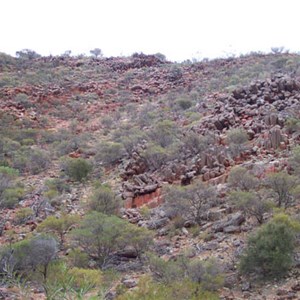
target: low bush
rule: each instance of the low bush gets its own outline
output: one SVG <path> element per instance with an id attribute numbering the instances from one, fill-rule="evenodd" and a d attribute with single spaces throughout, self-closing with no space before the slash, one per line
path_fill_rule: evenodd
<path id="1" fill-rule="evenodd" d="M 82 158 L 68 158 L 64 160 L 63 161 L 63 168 L 66 175 L 71 179 L 75 181 L 81 182 L 87 179 L 88 176 L 92 169 L 92 165 L 86 160 Z"/>
<path id="2" fill-rule="evenodd" d="M 284 276 L 292 266 L 293 262 L 293 254 L 296 244 L 296 235 L 300 230 L 300 223 L 292 220 L 289 216 L 283 214 L 279 214 L 266 224 L 261 227 L 257 232 L 249 237 L 247 246 L 241 258 L 240 265 L 240 269 L 243 274 L 254 274 L 262 279 L 277 278 Z"/>
<path id="3" fill-rule="evenodd" d="M 187 279 L 176 281 L 166 285 L 166 284 L 159 283 L 154 281 L 149 277 L 143 276 L 139 281 L 137 288 L 133 290 L 130 290 L 117 297 L 116 300 L 159 300 L 173 299 L 190 300 L 215 300 L 219 299 L 217 293 L 209 291 L 203 289 L 198 284 Z"/>
<path id="4" fill-rule="evenodd" d="M 164 190 L 166 202 L 165 208 L 168 214 L 172 217 L 179 216 L 186 220 L 191 220 L 195 222 L 200 225 L 206 217 L 206 213 L 209 208 L 215 205 L 217 199 L 215 190 L 211 187 L 202 183 L 202 181 L 185 187 L 179 186 L 173 186 Z"/>
<path id="5" fill-rule="evenodd" d="M 9 208 L 11 209 L 15 207 L 22 198 L 23 194 L 24 196 L 24 192 L 23 188 L 16 187 L 14 188 L 6 188 L 1 197 L 0 207 L 3 208 Z"/>
<path id="6" fill-rule="evenodd" d="M 236 128 L 237 129 L 232 129 L 228 131 L 227 137 L 228 145 L 229 143 L 229 148 L 233 156 L 238 156 L 242 153 L 241 152 L 245 150 L 245 145 L 248 140 L 248 136 L 246 131 L 244 129 Z"/>
<path id="7" fill-rule="evenodd" d="M 273 202 L 266 198 L 266 193 L 258 192 L 253 192 L 255 191 L 250 192 L 242 191 L 234 191 L 230 193 L 230 199 L 235 206 L 239 209 L 241 210 L 247 215 L 255 217 L 259 224 L 262 224 L 264 220 L 264 214 L 270 211 L 274 204 Z"/>
<path id="8" fill-rule="evenodd" d="M 0 208 L 12 208 L 17 204 L 24 194 L 24 191 L 22 187 L 18 186 L 16 181 L 15 180 L 19 174 L 17 170 L 14 169 L 9 167 L 0 166 Z"/>
<path id="9" fill-rule="evenodd" d="M 47 151 L 40 149 L 32 148 L 25 146 L 23 146 L 23 147 L 14 153 L 13 152 L 12 163 L 13 167 L 17 169 L 22 173 L 24 173 L 28 172 L 35 175 L 40 173 L 48 168 L 51 162 L 49 153 Z"/>
<path id="10" fill-rule="evenodd" d="M 123 145 L 121 143 L 111 142 L 103 142 L 97 146 L 97 153 L 95 158 L 97 162 L 101 162 L 104 166 L 110 166 L 116 164 L 123 156 L 125 152 Z"/>
<path id="11" fill-rule="evenodd" d="M 249 172 L 246 168 L 238 166 L 237 166 L 233 168 L 232 169 L 229 174 L 228 181 L 229 185 L 236 190 L 249 191 L 256 188 L 259 184 L 259 180 Z"/>
<path id="12" fill-rule="evenodd" d="M 78 215 L 64 215 L 59 218 L 58 218 L 54 216 L 49 216 L 41 223 L 39 225 L 37 229 L 38 231 L 42 231 L 48 233 L 54 232 L 57 237 L 58 237 L 60 241 L 60 245 L 63 246 L 64 242 L 64 237 L 70 228 L 70 227 L 79 222 L 80 218 Z"/>
<path id="13" fill-rule="evenodd" d="M 14 221 L 16 225 L 24 224 L 27 221 L 34 216 L 34 212 L 31 208 L 27 207 L 23 208 L 20 208 L 16 213 Z"/>
<path id="14" fill-rule="evenodd" d="M 106 185 L 102 185 L 94 190 L 93 194 L 90 199 L 89 204 L 90 209 L 96 211 L 109 215 L 117 214 L 119 209 L 121 205 L 121 201 L 113 192 L 110 187 Z"/>
<path id="15" fill-rule="evenodd" d="M 102 274 L 100 270 L 95 270 L 79 268 L 69 268 L 67 264 L 61 261 L 56 261 L 49 266 L 49 274 L 47 280 L 44 284 L 44 288 L 48 299 L 87 299 L 87 294 L 91 292 L 95 287 L 100 287 L 102 283 Z"/>

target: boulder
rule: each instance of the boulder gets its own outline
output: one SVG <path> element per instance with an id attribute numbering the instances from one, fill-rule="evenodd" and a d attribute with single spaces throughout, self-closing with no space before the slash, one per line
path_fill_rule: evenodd
<path id="1" fill-rule="evenodd" d="M 155 230 L 153 229 L 158 229 L 164 227 L 169 222 L 169 218 L 165 217 L 158 219 L 149 221 L 147 224 L 147 228 L 150 229 Z"/>
<path id="2" fill-rule="evenodd" d="M 231 233 L 240 232 L 240 228 L 239 227 L 245 220 L 245 218 L 243 214 L 239 212 L 236 213 L 230 216 L 225 220 L 221 220 L 221 221 L 215 223 L 212 227 L 212 228 L 214 231 L 215 232 L 222 232 Z"/>
<path id="3" fill-rule="evenodd" d="M 230 226 L 225 227 L 223 230 L 224 233 L 240 233 L 241 231 L 240 227 L 238 226 L 228 225 Z"/>
<path id="4" fill-rule="evenodd" d="M 128 246 L 126 247 L 122 250 L 118 252 L 118 256 L 127 258 L 132 259 L 133 259 L 137 258 L 138 254 L 135 248 L 130 246 Z"/>

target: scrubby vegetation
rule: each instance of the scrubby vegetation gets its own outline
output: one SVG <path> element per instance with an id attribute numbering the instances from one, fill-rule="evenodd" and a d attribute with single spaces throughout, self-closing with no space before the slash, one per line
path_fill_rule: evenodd
<path id="1" fill-rule="evenodd" d="M 100 47 L 90 50 L 91 56 L 72 56 L 70 50 L 59 56 L 43 57 L 31 49 L 19 50 L 14 58 L 0 52 L 0 291 L 7 299 L 16 298 L 28 299 L 36 293 L 54 299 L 182 299 L 257 298 L 261 294 L 276 293 L 263 282 L 275 280 L 293 296 L 297 287 L 293 285 L 299 253 L 298 218 L 300 188 L 299 112 L 300 106 L 299 55 L 286 53 L 274 48 L 272 54 L 253 53 L 242 57 L 178 63 L 168 62 L 163 54 L 147 55 L 136 53 L 129 57 L 104 58 Z"/>

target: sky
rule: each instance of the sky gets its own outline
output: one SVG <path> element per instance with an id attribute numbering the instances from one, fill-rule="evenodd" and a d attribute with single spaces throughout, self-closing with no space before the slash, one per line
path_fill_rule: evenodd
<path id="1" fill-rule="evenodd" d="M 284 47 L 294 52 L 300 51 L 300 40 L 299 36 L 300 22 L 300 0 L 294 0 L 160 0 L 6 0 L 1 0 L 0 5 L 1 14 L 0 21 L 1 34 L 0 39 L 0 52 L 14 55 L 16 51 L 23 49 L 31 49 L 42 55 L 59 55 L 70 49 L 73 55 L 84 53 L 88 55 L 91 49 L 100 48 L 106 57 L 112 56 L 129 55 L 136 52 L 142 52 L 146 54 L 162 53 L 171 61 L 182 61 L 188 59 L 195 59 L 223 57 L 248 53 L 252 51 L 270 52 L 271 47 Z"/>

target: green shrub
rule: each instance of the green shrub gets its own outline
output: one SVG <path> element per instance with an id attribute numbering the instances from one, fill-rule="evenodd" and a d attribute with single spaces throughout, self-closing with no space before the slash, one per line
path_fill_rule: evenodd
<path id="1" fill-rule="evenodd" d="M 108 215 L 117 214 L 121 204 L 119 199 L 113 192 L 110 187 L 106 185 L 102 185 L 94 190 L 93 194 L 90 201 L 89 202 L 89 206 L 91 210 L 97 211 Z"/>
<path id="2" fill-rule="evenodd" d="M 183 256 L 179 256 L 176 260 L 172 260 L 166 261 L 158 257 L 150 256 L 150 268 L 155 280 L 165 285 L 169 285 L 175 282 L 179 282 L 185 280 L 198 284 L 198 287 L 206 291 L 215 291 L 222 286 L 223 282 L 223 277 L 219 267 L 215 260 L 202 261 L 198 259 L 194 260 L 190 260 Z"/>
<path id="3" fill-rule="evenodd" d="M 73 283 L 75 290 L 79 290 L 82 289 L 86 287 L 93 288 L 100 285 L 102 280 L 101 271 L 99 270 L 86 269 L 75 267 L 70 269 L 68 273 L 73 277 Z"/>
<path id="4" fill-rule="evenodd" d="M 70 227 L 79 222 L 80 218 L 78 215 L 64 215 L 59 218 L 58 218 L 54 216 L 49 216 L 38 226 L 37 230 L 40 231 L 47 232 L 45 233 L 53 232 L 57 235 L 60 240 L 60 245 L 63 246 L 64 242 L 64 237 L 67 232 L 70 228 Z"/>
<path id="5" fill-rule="evenodd" d="M 83 268 L 87 268 L 88 267 L 89 259 L 88 255 L 80 250 L 81 249 L 76 248 L 71 251 L 70 252 L 68 255 L 68 264 L 72 266 L 73 267 Z"/>
<path id="6" fill-rule="evenodd" d="M 246 168 L 238 166 L 237 166 L 233 168 L 232 169 L 229 174 L 228 181 L 229 185 L 236 190 L 249 191 L 256 188 L 259 184 L 259 183 L 258 179 L 249 172 Z"/>
<path id="7" fill-rule="evenodd" d="M 7 179 L 11 180 L 17 177 L 19 174 L 18 170 L 14 169 L 10 167 L 4 166 L 0 166 L 0 172 L 1 178 L 4 178 L 4 175 Z"/>
<path id="8" fill-rule="evenodd" d="M 154 128 L 149 132 L 148 136 L 149 134 L 150 139 L 160 146 L 164 148 L 165 148 L 170 145 L 175 141 L 178 129 L 177 124 L 169 120 L 164 120 L 159 122 L 154 126 Z"/>
<path id="9" fill-rule="evenodd" d="M 240 269 L 243 274 L 253 273 L 263 279 L 267 279 L 277 277 L 281 277 L 285 275 L 291 267 L 293 263 L 293 252 L 295 248 L 296 234 L 300 229 L 300 223 L 292 220 L 287 215 L 281 214 L 276 216 L 270 221 L 264 225 L 254 234 L 249 237 L 247 246 L 241 258 L 240 265 Z"/>
<path id="10" fill-rule="evenodd" d="M 293 190 L 299 186 L 298 183 L 299 181 L 297 176 L 290 175 L 287 173 L 282 171 L 277 173 L 271 174 L 266 178 L 265 182 L 267 187 L 271 189 L 274 195 L 274 197 L 278 207 L 284 206 L 284 208 L 286 208 L 292 204 L 294 200 L 293 194 Z"/>
<path id="11" fill-rule="evenodd" d="M 144 228 L 140 228 L 125 221 L 115 216 L 108 216 L 102 213 L 96 212 L 94 211 L 84 217 L 77 229 L 72 230 L 71 236 L 76 246 L 81 248 L 91 258 L 95 260 L 100 268 L 104 267 L 107 263 L 112 253 L 119 250 L 123 250 L 125 246 L 130 246 L 135 249 L 138 257 L 140 257 L 143 252 L 147 250 L 152 240 L 152 233 Z"/>
<path id="12" fill-rule="evenodd" d="M 32 139 L 26 138 L 28 139 L 25 139 L 21 140 L 21 145 L 28 146 L 36 144 L 34 143 L 36 142 Z"/>
<path id="13" fill-rule="evenodd" d="M 121 295 L 116 298 L 116 300 L 159 300 L 175 299 L 186 300 L 215 300 L 219 299 L 218 295 L 214 292 L 209 291 L 202 289 L 200 285 L 187 279 L 182 280 L 173 282 L 167 285 L 155 282 L 149 277 L 145 276 L 140 279 L 137 288 L 133 290 L 130 290 Z"/>
<path id="14" fill-rule="evenodd" d="M 88 176 L 92 169 L 92 167 L 90 163 L 86 160 L 82 158 L 67 158 L 63 163 L 65 172 L 72 180 L 81 182 L 85 180 Z"/>
<path id="15" fill-rule="evenodd" d="M 33 105 L 30 101 L 27 95 L 23 93 L 20 93 L 16 95 L 15 99 L 16 103 L 24 107 L 25 108 L 29 108 L 33 106 Z"/>
<path id="16" fill-rule="evenodd" d="M 28 172 L 35 175 L 45 170 L 49 167 L 51 161 L 50 160 L 50 156 L 48 152 L 44 150 L 23 146 L 23 147 L 13 154 L 13 156 L 12 163 L 14 168 L 18 169 L 21 173 L 25 173 Z"/>
<path id="17" fill-rule="evenodd" d="M 22 197 L 24 193 L 23 189 L 20 186 L 19 188 L 15 182 L 15 180 L 19 173 L 18 171 L 12 168 L 3 166 L 0 166 L 0 207 L 3 208 L 13 208 L 19 201 Z"/>
<path id="18" fill-rule="evenodd" d="M 291 134 L 297 132 L 299 132 L 300 128 L 300 119 L 296 118 L 288 118 L 285 123 L 285 126 L 288 133 Z"/>
<path id="19" fill-rule="evenodd" d="M 182 150 L 185 152 L 189 152 L 194 155 L 196 155 L 202 152 L 206 151 L 213 142 L 212 138 L 208 136 L 202 136 L 192 131 L 188 131 L 190 132 L 187 132 L 183 139 L 183 141 Z"/>
<path id="20" fill-rule="evenodd" d="M 252 191 L 253 192 L 239 191 L 241 190 L 237 191 L 234 191 L 230 193 L 230 200 L 234 203 L 237 208 L 241 210 L 246 214 L 250 216 L 254 216 L 258 222 L 258 223 L 262 224 L 264 220 L 264 214 L 269 211 L 271 210 L 272 206 L 275 206 L 274 205 L 270 200 L 266 199 L 264 195 L 260 193 Z"/>
<path id="21" fill-rule="evenodd" d="M 206 218 L 206 213 L 208 209 L 216 204 L 216 194 L 215 190 L 211 187 L 202 183 L 203 182 L 198 182 L 191 185 L 182 187 L 183 186 L 172 186 L 165 189 L 165 197 L 166 203 L 165 208 L 168 214 L 172 217 L 178 217 L 182 218 L 186 220 L 192 220 L 201 226 L 202 220 Z"/>
<path id="22" fill-rule="evenodd" d="M 6 188 L 1 197 L 1 201 L 0 206 L 2 208 L 14 208 L 19 201 L 20 201 L 24 194 L 24 192 L 23 188 L 20 188 L 17 187 L 13 188 Z"/>
<path id="23" fill-rule="evenodd" d="M 23 140 L 28 140 L 26 139 L 33 140 L 35 144 L 36 143 L 39 132 L 37 129 L 29 128 L 28 129 L 24 129 L 12 131 L 11 136 L 13 139 L 19 142 L 20 142 Z"/>
<path id="24" fill-rule="evenodd" d="M 70 192 L 71 190 L 69 185 L 64 182 L 65 181 L 59 178 L 53 178 L 55 179 L 50 179 L 46 180 L 45 184 L 49 189 L 50 190 L 54 190 L 58 192 L 56 193 L 62 194 L 60 193 L 66 192 Z"/>
<path id="25" fill-rule="evenodd" d="M 109 142 L 103 142 L 97 146 L 97 153 L 95 159 L 100 162 L 105 166 L 109 166 L 114 164 L 118 162 L 123 156 L 125 152 L 124 151 L 123 145 L 121 143 Z"/>
<path id="26" fill-rule="evenodd" d="M 164 148 L 156 144 L 152 144 L 148 145 L 146 150 L 142 153 L 142 156 L 146 161 L 149 167 L 149 168 L 153 168 L 157 169 L 164 165 L 167 162 L 168 158 L 168 151 Z"/>
<path id="27" fill-rule="evenodd" d="M 189 99 L 185 98 L 181 98 L 181 99 L 176 100 L 176 103 L 179 108 L 183 110 L 186 110 L 190 108 L 191 106 L 192 108 L 193 102 Z"/>
<path id="28" fill-rule="evenodd" d="M 91 292 L 95 287 L 99 287 L 102 283 L 102 274 L 100 270 L 95 270 L 79 268 L 75 267 L 70 269 L 67 264 L 61 261 L 57 261 L 49 265 L 49 272 L 47 280 L 44 284 L 45 291 L 48 299 L 90 299 L 90 297 L 87 298 L 87 294 Z"/>
<path id="29" fill-rule="evenodd" d="M 229 148 L 234 156 L 237 156 L 241 154 L 241 152 L 245 150 L 245 145 L 248 140 L 248 136 L 246 131 L 243 129 L 237 128 L 229 130 L 227 135 L 227 139 L 229 146 Z"/>
<path id="30" fill-rule="evenodd" d="M 15 218 L 14 222 L 18 225 L 25 223 L 28 220 L 32 217 L 34 216 L 34 212 L 31 208 L 27 207 L 23 208 L 21 208 L 16 212 L 15 217 Z"/>
<path id="31" fill-rule="evenodd" d="M 6 137 L 2 137 L 0 136 L 1 137 L 0 142 L 0 158 L 3 159 L 5 158 L 3 157 L 11 157 L 13 152 L 18 150 L 19 148 L 20 150 L 21 145 L 20 143 L 12 140 Z"/>
<path id="32" fill-rule="evenodd" d="M 42 194 L 48 199 L 51 200 L 57 197 L 58 195 L 59 197 L 59 195 L 58 191 L 54 189 L 51 189 L 46 191 Z"/>

